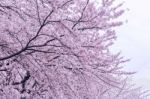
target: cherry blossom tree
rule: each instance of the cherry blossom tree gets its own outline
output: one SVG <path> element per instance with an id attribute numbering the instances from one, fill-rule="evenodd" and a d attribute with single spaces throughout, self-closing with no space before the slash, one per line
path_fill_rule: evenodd
<path id="1" fill-rule="evenodd" d="M 98 7 L 96 7 L 94 2 L 90 0 L 0 0 L 0 99 L 143 99 L 140 89 L 131 89 L 128 82 L 128 76 L 133 73 L 123 71 L 121 64 L 127 61 L 120 56 L 120 53 L 116 54 L 112 54 L 109 49 L 109 48 L 113 43 L 116 38 L 115 27 L 122 25 L 122 21 L 117 21 L 118 17 L 122 15 L 124 11 L 121 7 L 122 3 L 115 6 L 113 4 L 115 0 L 102 0 Z"/>

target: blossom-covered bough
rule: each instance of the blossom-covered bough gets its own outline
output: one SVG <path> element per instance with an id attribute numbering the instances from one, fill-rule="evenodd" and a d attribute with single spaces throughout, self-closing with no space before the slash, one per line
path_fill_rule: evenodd
<path id="1" fill-rule="evenodd" d="M 116 26 L 120 26 L 123 22 L 115 20 L 123 14 L 124 10 L 120 8 L 122 3 L 113 7 L 114 0 L 101 0 L 101 3 L 97 8 L 91 0 L 0 0 L 0 99 L 142 99 L 144 98 L 139 89 L 130 89 L 130 85 L 128 83 L 128 74 L 133 74 L 128 72 L 124 72 L 120 64 L 126 61 L 118 54 L 112 54 L 109 50 L 109 46 L 111 46 L 116 38 L 115 29 Z"/>

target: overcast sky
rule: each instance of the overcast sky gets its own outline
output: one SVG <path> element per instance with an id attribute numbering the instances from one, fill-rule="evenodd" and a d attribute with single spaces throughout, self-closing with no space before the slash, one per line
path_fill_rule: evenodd
<path id="1" fill-rule="evenodd" d="M 129 21 L 120 28 L 119 29 L 117 34 L 118 36 L 118 38 L 113 47 L 114 50 L 117 51 L 121 51 L 123 56 L 124 55 L 126 58 L 130 58 L 131 60 L 130 62 L 126 64 L 126 69 L 132 71 L 138 71 L 138 73 L 134 75 L 134 82 L 138 84 L 136 85 L 142 86 L 147 89 L 147 88 L 150 89 L 150 10 L 150 0 L 125 0 L 125 6 L 130 9 L 123 17 L 123 19 L 127 19 Z"/>

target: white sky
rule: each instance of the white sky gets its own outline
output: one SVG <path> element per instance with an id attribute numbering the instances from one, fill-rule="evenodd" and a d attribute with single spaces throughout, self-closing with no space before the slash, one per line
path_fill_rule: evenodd
<path id="1" fill-rule="evenodd" d="M 126 69 L 132 71 L 138 71 L 138 73 L 134 75 L 134 81 L 138 86 L 142 86 L 146 89 L 150 89 L 150 10 L 150 0 L 125 0 L 125 7 L 126 7 L 130 9 L 123 17 L 123 19 L 127 19 L 128 21 L 128 23 L 123 25 L 119 30 L 117 34 L 118 38 L 113 47 L 115 51 L 121 51 L 123 56 L 124 55 L 126 58 L 130 58 L 131 60 L 130 62 L 125 65 Z"/>

